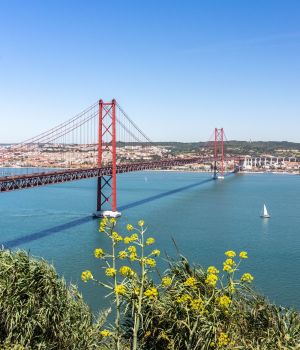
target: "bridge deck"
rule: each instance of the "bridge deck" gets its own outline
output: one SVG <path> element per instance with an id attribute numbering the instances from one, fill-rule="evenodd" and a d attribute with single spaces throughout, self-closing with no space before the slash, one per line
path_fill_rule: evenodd
<path id="1" fill-rule="evenodd" d="M 103 176 L 110 176 L 112 172 L 112 167 L 101 167 L 103 168 L 73 169 L 69 169 L 50 172 L 36 173 L 11 176 L 0 177 L 0 192 L 7 192 L 21 189 L 25 189 L 53 184 L 61 183 L 96 177 Z M 123 173 L 146 170 L 170 167 L 180 165 L 196 163 L 206 163 L 213 162 L 214 158 L 202 157 L 195 157 L 191 158 L 177 158 L 150 162 L 128 163 L 120 165 L 117 165 L 117 173 Z"/>

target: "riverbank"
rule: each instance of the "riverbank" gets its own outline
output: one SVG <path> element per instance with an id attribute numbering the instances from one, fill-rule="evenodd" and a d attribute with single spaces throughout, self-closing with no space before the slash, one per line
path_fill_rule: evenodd
<path id="1" fill-rule="evenodd" d="M 144 172 L 168 172 L 172 173 L 176 172 L 189 173 L 198 173 L 209 174 L 213 174 L 213 172 L 204 170 L 178 169 L 156 169 L 154 170 L 144 170 Z M 271 174 L 290 175 L 300 175 L 300 173 L 298 172 L 294 172 L 274 171 L 254 171 L 246 170 L 244 171 L 240 171 L 236 173 L 239 174 Z"/>

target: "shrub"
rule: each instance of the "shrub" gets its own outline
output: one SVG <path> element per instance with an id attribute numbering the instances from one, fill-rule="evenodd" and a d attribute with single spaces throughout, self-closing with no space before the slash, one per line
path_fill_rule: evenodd
<path id="1" fill-rule="evenodd" d="M 54 268 L 45 261 L 32 258 L 26 253 L 22 251 L 12 252 L 1 249 L 0 254 L 0 344 L 0 348 L 20 350 L 37 349 L 42 350 L 63 349 L 98 349 L 99 339 L 99 324 L 93 325 L 93 316 L 75 286 L 68 287 L 63 279 L 59 278 Z"/>
<path id="2" fill-rule="evenodd" d="M 96 280 L 91 271 L 84 271 L 81 278 L 86 282 L 91 280 L 108 289 L 115 306 L 115 324 L 101 331 L 103 343 L 107 348 L 121 350 L 125 343 L 132 350 L 209 350 L 221 349 L 234 350 L 283 350 L 300 348 L 300 313 L 272 305 L 265 299 L 257 294 L 250 286 L 254 278 L 249 272 L 240 274 L 241 263 L 248 258 L 247 252 L 241 252 L 237 255 L 235 251 L 226 251 L 222 268 L 211 266 L 205 269 L 200 266 L 191 266 L 187 259 L 181 256 L 176 260 L 169 259 L 169 269 L 162 275 L 158 272 L 158 284 L 152 277 L 152 272 L 156 266 L 155 258 L 160 255 L 160 251 L 153 248 L 154 238 L 146 236 L 146 228 L 142 219 L 137 226 L 127 225 L 127 235 L 123 236 L 116 231 L 116 220 L 104 218 L 100 223 L 99 231 L 111 241 L 110 252 L 98 247 L 94 252 L 95 258 L 103 260 L 102 266 L 108 279 Z"/>
<path id="3" fill-rule="evenodd" d="M 198 350 L 202 349 L 284 350 L 291 349 L 295 350 L 299 348 L 300 340 L 300 318 L 298 313 L 270 304 L 266 299 L 259 295 L 249 286 L 248 282 L 235 279 L 231 276 L 220 277 L 221 283 L 214 286 L 207 283 L 214 280 L 207 277 L 211 274 L 199 266 L 190 266 L 188 260 L 183 257 L 178 261 L 170 261 L 170 268 L 167 273 L 172 283 L 164 288 L 157 299 L 150 303 L 143 303 L 142 313 L 143 317 L 143 330 L 140 337 L 141 349 L 153 350 L 180 349 Z M 243 274 L 244 280 L 249 275 Z"/>

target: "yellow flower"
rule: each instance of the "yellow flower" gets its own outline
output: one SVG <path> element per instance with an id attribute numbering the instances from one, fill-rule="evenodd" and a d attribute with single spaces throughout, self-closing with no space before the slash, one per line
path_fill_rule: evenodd
<path id="1" fill-rule="evenodd" d="M 110 223 L 114 225 L 116 223 L 116 219 L 115 218 L 111 218 L 110 221 Z"/>
<path id="2" fill-rule="evenodd" d="M 146 244 L 147 245 L 151 245 L 155 243 L 155 239 L 151 237 L 149 237 L 148 239 L 147 237 Z"/>
<path id="3" fill-rule="evenodd" d="M 194 299 L 190 301 L 190 305 L 191 309 L 198 311 L 199 310 L 203 309 L 203 301 L 200 299 Z"/>
<path id="4" fill-rule="evenodd" d="M 248 257 L 247 252 L 246 251 L 242 251 L 239 253 L 239 257 L 242 259 L 247 259 Z"/>
<path id="5" fill-rule="evenodd" d="M 137 240 L 138 240 L 138 235 L 136 234 L 132 234 L 130 237 L 131 242 L 133 242 Z"/>
<path id="6" fill-rule="evenodd" d="M 126 251 L 120 251 L 118 255 L 119 258 L 123 260 L 124 259 L 126 259 L 128 255 Z"/>
<path id="7" fill-rule="evenodd" d="M 140 220 L 139 219 L 138 224 L 140 227 L 144 226 L 144 220 Z"/>
<path id="8" fill-rule="evenodd" d="M 232 301 L 228 296 L 224 295 L 218 298 L 218 303 L 220 307 L 224 308 L 228 308 L 230 305 Z"/>
<path id="9" fill-rule="evenodd" d="M 218 280 L 218 276 L 212 273 L 208 274 L 206 279 L 205 282 L 207 284 L 210 286 L 215 287 Z"/>
<path id="10" fill-rule="evenodd" d="M 176 299 L 177 302 L 180 303 L 184 303 L 191 300 L 191 297 L 187 294 L 185 294 L 181 296 Z"/>
<path id="11" fill-rule="evenodd" d="M 156 288 L 154 287 L 150 287 L 152 288 L 148 288 L 144 293 L 145 296 L 151 299 L 153 299 L 157 297 L 158 296 L 158 292 Z"/>
<path id="12" fill-rule="evenodd" d="M 103 249 L 100 248 L 96 248 L 94 251 L 94 256 L 97 258 L 102 258 L 104 256 L 104 252 Z"/>
<path id="13" fill-rule="evenodd" d="M 112 268 L 108 268 L 105 270 L 105 274 L 109 277 L 112 277 L 116 275 L 116 269 Z"/>
<path id="14" fill-rule="evenodd" d="M 195 287 L 197 283 L 197 282 L 196 278 L 192 277 L 189 277 L 184 283 L 185 286 Z"/>
<path id="15" fill-rule="evenodd" d="M 122 266 L 119 270 L 119 273 L 123 276 L 127 276 L 127 277 L 132 275 L 133 273 L 132 269 L 130 267 L 126 266 Z"/>
<path id="16" fill-rule="evenodd" d="M 99 230 L 99 232 L 104 232 L 105 230 L 106 224 L 107 226 L 107 218 L 103 218 L 100 223 Z"/>
<path id="17" fill-rule="evenodd" d="M 129 252 L 132 253 L 136 253 L 136 247 L 134 246 L 129 246 L 128 249 Z"/>
<path id="18" fill-rule="evenodd" d="M 100 331 L 100 333 L 103 337 L 107 337 L 111 336 L 111 332 L 109 330 L 103 329 L 105 330 Z"/>
<path id="19" fill-rule="evenodd" d="M 217 344 L 219 348 L 229 345 L 230 341 L 230 339 L 228 335 L 226 333 L 222 332 L 221 332 L 218 338 Z"/>
<path id="20" fill-rule="evenodd" d="M 127 236 L 125 237 L 124 238 L 124 242 L 125 244 L 129 244 L 131 242 L 131 238 Z"/>
<path id="21" fill-rule="evenodd" d="M 235 266 L 236 264 L 233 259 L 229 258 L 228 260 L 227 258 L 223 264 L 224 265 Z"/>
<path id="22" fill-rule="evenodd" d="M 172 279 L 170 277 L 166 276 L 167 277 L 163 277 L 162 280 L 162 286 L 167 287 L 171 285 L 172 283 Z"/>
<path id="23" fill-rule="evenodd" d="M 241 278 L 241 281 L 251 283 L 254 279 L 254 277 L 249 273 L 244 273 Z"/>
<path id="24" fill-rule="evenodd" d="M 131 224 L 127 224 L 126 228 L 127 228 L 128 231 L 132 231 L 133 230 L 133 226 Z"/>
<path id="25" fill-rule="evenodd" d="M 228 265 L 225 264 L 223 268 L 223 270 L 229 273 L 235 272 L 234 271 L 234 269 L 232 269 L 232 266 Z"/>
<path id="26" fill-rule="evenodd" d="M 81 278 L 83 282 L 87 282 L 88 280 L 92 280 L 93 278 L 93 277 L 92 273 L 88 270 L 84 271 L 83 271 L 81 275 Z"/>
<path id="27" fill-rule="evenodd" d="M 156 265 L 156 261 L 154 259 L 150 258 L 146 258 L 145 260 L 145 264 L 150 266 L 151 267 L 155 267 Z"/>
<path id="28" fill-rule="evenodd" d="M 119 242 L 117 241 L 122 241 L 123 239 L 121 235 L 120 235 L 116 232 L 112 232 L 112 236 L 113 240 Z"/>
<path id="29" fill-rule="evenodd" d="M 152 251 L 152 255 L 157 256 L 161 255 L 160 254 L 160 250 L 156 249 Z"/>
<path id="30" fill-rule="evenodd" d="M 131 261 L 136 261 L 137 259 L 137 254 L 135 253 L 131 253 L 129 257 Z"/>
<path id="31" fill-rule="evenodd" d="M 236 253 L 234 251 L 230 250 L 231 251 L 226 251 L 225 254 L 227 256 L 230 258 L 232 258 L 236 256 Z"/>
<path id="32" fill-rule="evenodd" d="M 207 273 L 210 274 L 218 274 L 219 272 L 219 270 L 214 266 L 210 266 L 209 268 L 208 266 Z"/>
<path id="33" fill-rule="evenodd" d="M 100 220 L 100 224 L 105 226 L 106 224 L 107 226 L 108 218 L 107 217 L 103 217 L 101 221 Z"/>
<path id="34" fill-rule="evenodd" d="M 124 285 L 120 284 L 118 286 L 117 284 L 114 290 L 116 294 L 120 295 L 124 295 L 126 292 L 126 287 Z"/>

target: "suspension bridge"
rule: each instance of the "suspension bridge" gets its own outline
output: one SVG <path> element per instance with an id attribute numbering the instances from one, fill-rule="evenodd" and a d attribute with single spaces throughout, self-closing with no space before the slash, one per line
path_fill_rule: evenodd
<path id="1" fill-rule="evenodd" d="M 97 178 L 97 216 L 106 215 L 117 216 L 121 214 L 117 211 L 117 174 L 138 171 L 157 169 L 164 169 L 187 164 L 210 164 L 214 179 L 224 178 L 225 166 L 230 161 L 232 165 L 230 171 L 237 171 L 241 159 L 226 154 L 225 149 L 226 137 L 223 129 L 215 128 L 213 135 L 204 147 L 196 154 L 192 156 L 174 156 L 169 151 L 153 142 L 137 125 L 127 114 L 119 104 L 114 100 L 107 102 L 100 100 L 72 118 L 43 133 L 18 144 L 2 147 L 0 153 L 0 167 L 6 170 L 0 175 L 0 192 L 7 192 L 91 178 Z M 14 169 L 11 173 L 9 169 Z"/>

